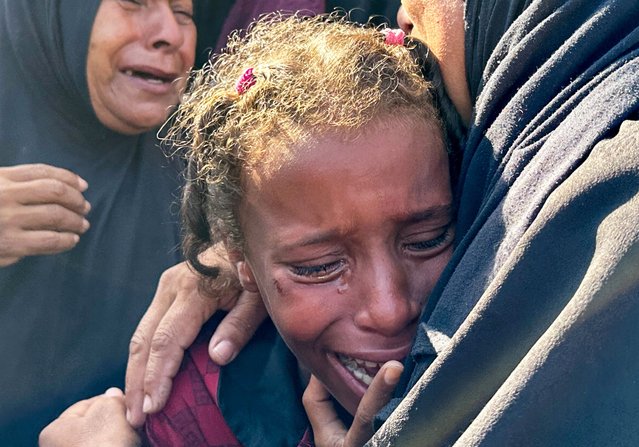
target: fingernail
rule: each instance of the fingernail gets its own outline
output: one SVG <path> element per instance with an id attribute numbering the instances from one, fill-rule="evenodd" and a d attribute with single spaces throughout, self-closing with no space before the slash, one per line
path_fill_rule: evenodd
<path id="1" fill-rule="evenodd" d="M 127 409 L 126 414 L 126 418 L 127 422 L 131 425 L 133 424 L 131 415 L 130 410 Z"/>
<path id="2" fill-rule="evenodd" d="M 397 365 L 387 367 L 384 373 L 384 380 L 387 385 L 392 386 L 396 385 L 399 381 L 400 378 L 403 371 L 403 366 L 397 362 Z"/>
<path id="3" fill-rule="evenodd" d="M 233 360 L 236 354 L 232 343 L 226 340 L 223 340 L 216 345 L 212 350 L 212 352 L 216 358 L 216 361 L 220 362 L 224 364 L 228 363 Z"/>
<path id="4" fill-rule="evenodd" d="M 143 403 L 143 412 L 148 414 L 152 409 L 152 405 L 153 406 L 151 397 L 149 395 L 145 395 Z"/>
<path id="5" fill-rule="evenodd" d="M 88 183 L 83 179 L 84 178 L 78 177 L 78 184 L 81 190 L 81 191 L 85 191 L 88 187 Z"/>
<path id="6" fill-rule="evenodd" d="M 87 231 L 89 229 L 90 225 L 90 224 L 87 219 L 83 219 L 82 224 L 82 228 L 83 232 Z"/>
<path id="7" fill-rule="evenodd" d="M 78 243 L 80 239 L 79 235 L 75 234 L 74 235 L 73 233 L 72 238 L 74 242 L 74 244 L 77 244 Z"/>
<path id="8" fill-rule="evenodd" d="M 85 214 L 88 213 L 91 209 L 91 204 L 87 201 L 85 200 L 83 209 Z"/>
<path id="9" fill-rule="evenodd" d="M 112 387 L 108 389 L 107 389 L 104 394 L 107 396 L 114 397 L 118 397 L 123 395 L 122 391 L 118 388 L 116 387 Z"/>

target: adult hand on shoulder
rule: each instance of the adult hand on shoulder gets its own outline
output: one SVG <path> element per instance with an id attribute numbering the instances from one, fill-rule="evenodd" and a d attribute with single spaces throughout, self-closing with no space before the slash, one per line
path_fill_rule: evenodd
<path id="1" fill-rule="evenodd" d="M 85 217 L 91 207 L 82 194 L 88 187 L 87 182 L 77 175 L 65 169 L 42 164 L 26 164 L 8 167 L 0 167 L 0 267 L 13 264 L 23 257 L 33 255 L 55 254 L 72 248 L 79 242 L 79 236 L 89 228 L 89 224 Z"/>
<path id="2" fill-rule="evenodd" d="M 137 447 L 142 444 L 137 432 L 126 422 L 125 413 L 124 396 L 121 390 L 111 387 L 105 394 L 75 403 L 66 410 L 40 433 L 39 440 L 39 447 L 87 447 L 91 446 L 114 447 Z"/>
<path id="3" fill-rule="evenodd" d="M 138 326 L 131 340 L 126 376 L 126 394 L 127 420 L 137 428 L 144 423 L 145 415 L 160 411 L 167 402 L 172 385 L 172 380 L 178 372 L 185 350 L 192 344 L 204 323 L 218 310 L 229 311 L 216 330 L 209 344 L 209 353 L 213 361 L 221 365 L 229 363 L 250 339 L 267 314 L 260 297 L 253 293 L 242 291 L 235 268 L 228 261 L 220 246 L 208 250 L 203 256 L 203 263 L 220 267 L 220 275 L 214 280 L 205 280 L 185 263 L 178 264 L 163 273 L 153 300 Z"/>
<path id="4" fill-rule="evenodd" d="M 394 389 L 399 381 L 404 366 L 396 361 L 389 361 L 384 364 L 371 383 L 359 404 L 351 427 L 347 430 L 335 411 L 329 392 L 324 387 L 313 375 L 303 395 L 303 404 L 312 427 L 315 447 L 361 447 L 374 435 L 372 423 L 375 416 L 390 400 Z"/>

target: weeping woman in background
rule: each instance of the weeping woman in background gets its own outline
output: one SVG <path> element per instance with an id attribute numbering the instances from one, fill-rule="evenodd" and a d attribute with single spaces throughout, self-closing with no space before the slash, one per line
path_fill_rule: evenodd
<path id="1" fill-rule="evenodd" d="M 148 304 L 161 272 L 180 261 L 178 219 L 170 209 L 179 191 L 180 162 L 167 159 L 158 145 L 156 131 L 177 101 L 194 58 L 196 33 L 191 0 L 154 1 L 142 6 L 132 2 L 109 0 L 78 1 L 0 1 L 0 141 L 0 289 L 0 382 L 2 386 L 0 409 L 0 445 L 36 445 L 38 432 L 69 403 L 121 382 L 130 334 Z"/>

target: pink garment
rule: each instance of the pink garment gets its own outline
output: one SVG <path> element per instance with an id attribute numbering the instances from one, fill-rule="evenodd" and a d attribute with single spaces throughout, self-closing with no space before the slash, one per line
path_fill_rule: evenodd
<path id="1" fill-rule="evenodd" d="M 237 0 L 234 4 L 226 19 L 216 46 L 215 53 L 219 52 L 226 44 L 228 35 L 235 30 L 242 30 L 247 28 L 252 22 L 263 14 L 270 13 L 275 11 L 290 12 L 300 11 L 308 15 L 320 14 L 325 12 L 326 8 L 326 4 L 325 0 L 267 0 L 263 1 L 247 0 Z"/>
<path id="2" fill-rule="evenodd" d="M 241 446 L 226 423 L 217 405 L 217 390 L 220 367 L 211 361 L 208 356 L 206 343 L 192 345 L 174 381 L 173 388 L 168 403 L 161 412 L 148 417 L 145 428 L 150 446 L 167 447 L 223 445 L 228 447 Z"/>
<path id="3" fill-rule="evenodd" d="M 220 366 L 212 362 L 208 355 L 208 337 L 199 337 L 188 350 L 179 372 L 174 380 L 172 391 L 166 406 L 161 412 L 147 417 L 145 428 L 148 444 L 154 447 L 202 447 L 209 446 L 242 447 L 227 424 L 218 406 L 218 386 Z M 297 447 L 313 447 L 310 430 L 307 430 Z"/>

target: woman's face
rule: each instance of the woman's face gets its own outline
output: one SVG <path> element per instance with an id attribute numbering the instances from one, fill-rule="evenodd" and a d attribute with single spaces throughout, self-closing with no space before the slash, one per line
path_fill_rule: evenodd
<path id="1" fill-rule="evenodd" d="M 398 11 L 397 20 L 401 28 L 407 33 L 423 41 L 430 49 L 438 60 L 447 92 L 465 123 L 469 123 L 472 110 L 472 105 L 467 82 L 465 67 L 464 0 L 402 0 L 402 5 Z"/>
<path id="2" fill-rule="evenodd" d="M 245 240 L 245 262 L 238 263 L 241 281 L 248 290 L 260 290 L 270 315 L 282 336 L 301 363 L 320 379 L 343 406 L 353 414 L 371 379 L 385 361 L 403 359 L 409 352 L 424 303 L 450 257 L 454 230 L 447 157 L 437 126 L 422 121 L 390 118 L 370 126 L 355 140 L 347 141 L 331 134 L 307 148 L 297 150 L 292 160 L 274 174 L 256 172 L 245 179 L 246 192 L 240 207 L 240 220 Z"/>
<path id="3" fill-rule="evenodd" d="M 102 0 L 95 19 L 91 35 L 87 63 L 87 75 L 90 98 L 97 117 L 106 127 L 124 134 L 137 134 L 156 127 L 165 120 L 171 107 L 177 104 L 180 93 L 185 83 L 185 75 L 193 64 L 195 51 L 196 31 L 192 18 L 193 6 L 191 0 Z"/>

